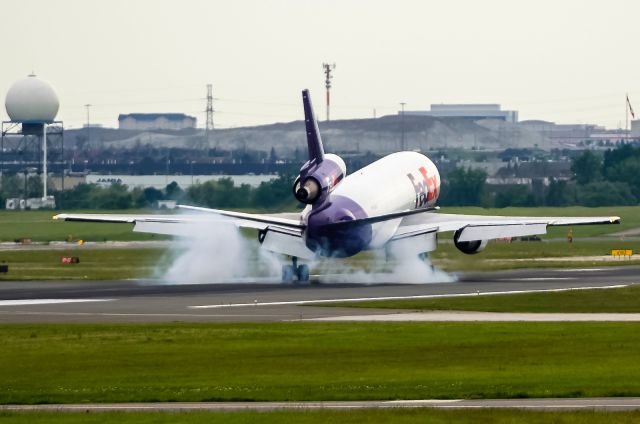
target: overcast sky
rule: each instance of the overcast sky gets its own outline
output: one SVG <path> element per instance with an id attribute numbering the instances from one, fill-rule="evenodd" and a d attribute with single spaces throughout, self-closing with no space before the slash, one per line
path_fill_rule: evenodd
<path id="1" fill-rule="evenodd" d="M 84 104 L 91 103 L 91 122 L 116 127 L 118 113 L 147 112 L 182 112 L 197 116 L 199 126 L 203 126 L 207 82 L 214 85 L 215 126 L 227 127 L 296 120 L 302 117 L 300 89 L 310 88 L 318 115 L 325 117 L 323 61 L 336 62 L 332 94 L 332 119 L 368 117 L 396 113 L 400 102 L 407 102 L 407 110 L 428 109 L 431 103 L 500 103 L 504 109 L 518 109 L 521 119 L 542 119 L 563 123 L 597 123 L 615 129 L 625 121 L 624 95 L 626 91 L 640 114 L 640 55 L 638 51 L 640 2 L 631 0 L 449 0 L 445 1 L 373 0 L 274 1 L 148 0 L 3 0 L 0 4 L 3 55 L 0 68 L 0 92 L 3 96 L 13 82 L 33 71 L 54 85 L 62 103 L 58 117 L 69 127 L 79 127 L 87 120 Z M 2 107 L 2 120 L 9 119 Z"/>

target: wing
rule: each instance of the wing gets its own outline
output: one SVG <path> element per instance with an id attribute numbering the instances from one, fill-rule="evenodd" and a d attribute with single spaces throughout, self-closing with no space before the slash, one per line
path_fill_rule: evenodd
<path id="1" fill-rule="evenodd" d="M 207 234 L 201 226 L 222 223 L 232 224 L 238 227 L 259 229 L 262 233 L 259 239 L 264 249 L 279 253 L 309 259 L 313 259 L 316 255 L 306 247 L 302 238 L 303 226 L 300 213 L 260 214 L 255 214 L 187 206 L 180 206 L 180 208 L 191 211 L 191 214 L 177 215 L 128 215 L 106 214 L 60 214 L 52 217 L 57 220 L 89 222 L 122 223 L 134 223 L 134 231 L 140 232 L 169 235 L 184 237 L 198 237 Z"/>
<path id="2" fill-rule="evenodd" d="M 619 224 L 620 218 L 616 216 L 604 217 L 525 217 L 469 215 L 447 214 L 431 212 L 404 217 L 392 240 L 404 238 L 411 235 L 434 232 L 461 231 L 458 241 L 488 240 L 501 238 L 545 234 L 547 226 L 589 225 L 600 224 Z"/>
<path id="3" fill-rule="evenodd" d="M 178 215 L 129 215 L 107 214 L 58 214 L 52 219 L 69 221 L 117 223 L 135 223 L 134 231 L 169 235 L 188 236 L 193 232 L 188 229 L 188 224 L 198 224 L 203 225 L 217 223 L 230 223 L 238 227 L 266 230 L 271 227 L 278 227 L 294 233 L 300 233 L 304 227 L 300 218 L 300 214 L 254 214 L 203 208 L 181 206 L 181 208 L 196 212 L 192 214 Z"/>

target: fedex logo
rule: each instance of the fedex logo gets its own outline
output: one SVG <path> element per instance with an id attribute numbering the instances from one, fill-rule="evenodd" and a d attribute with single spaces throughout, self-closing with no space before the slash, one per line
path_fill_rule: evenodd
<path id="1" fill-rule="evenodd" d="M 412 173 L 407 174 L 413 185 L 416 193 L 415 204 L 415 209 L 425 206 L 430 202 L 438 197 L 438 189 L 437 178 L 435 174 L 429 175 L 425 167 L 420 167 L 419 169 L 420 177 L 416 178 Z"/>

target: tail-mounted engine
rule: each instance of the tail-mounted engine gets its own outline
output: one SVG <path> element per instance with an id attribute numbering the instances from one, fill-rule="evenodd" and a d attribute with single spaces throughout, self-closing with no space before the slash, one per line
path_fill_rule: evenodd
<path id="1" fill-rule="evenodd" d="M 463 230 L 459 228 L 454 234 L 454 243 L 457 249 L 466 254 L 475 254 L 482 251 L 486 246 L 489 240 L 458 241 L 461 235 Z"/>
<path id="2" fill-rule="evenodd" d="M 323 159 L 319 164 L 314 161 L 308 161 L 301 169 L 300 173 L 293 186 L 293 193 L 296 199 L 301 202 L 307 204 L 313 204 L 323 200 L 346 175 L 346 166 L 343 160 L 339 156 L 332 154 L 325 154 Z"/>

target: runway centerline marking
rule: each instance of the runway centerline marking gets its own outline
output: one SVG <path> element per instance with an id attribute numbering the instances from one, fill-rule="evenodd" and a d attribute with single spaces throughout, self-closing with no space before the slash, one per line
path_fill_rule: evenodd
<path id="1" fill-rule="evenodd" d="M 255 301 L 251 303 L 235 303 L 208 305 L 200 305 L 188 306 L 189 309 L 209 309 L 239 307 L 262 306 L 304 305 L 333 303 L 350 302 L 357 302 L 387 300 L 431 299 L 436 298 L 467 297 L 476 296 L 487 296 L 511 294 L 554 292 L 559 292 L 577 290 L 606 289 L 627 287 L 629 285 L 622 285 L 601 286 L 593 287 L 578 287 L 566 288 L 544 289 L 520 290 L 507 291 L 475 292 L 450 294 L 416 295 L 402 296 L 369 297 L 355 298 L 329 299 L 301 300 L 291 301 L 285 301 L 263 302 Z"/>
<path id="2" fill-rule="evenodd" d="M 117 299 L 16 299 L 14 300 L 0 300 L 0 306 L 15 306 L 38 305 L 58 304 L 73 303 L 103 302 L 113 301 Z"/>

